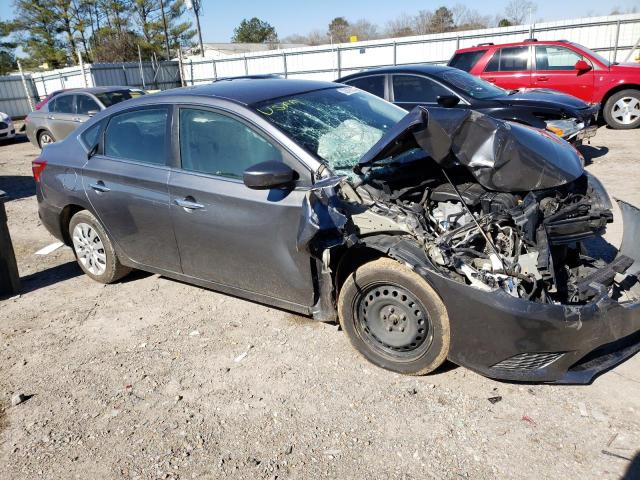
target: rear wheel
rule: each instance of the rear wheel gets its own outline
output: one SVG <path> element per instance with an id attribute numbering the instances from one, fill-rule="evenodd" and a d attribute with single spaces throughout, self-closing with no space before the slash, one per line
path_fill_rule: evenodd
<path id="1" fill-rule="evenodd" d="M 101 283 L 107 284 L 118 280 L 129 273 L 131 269 L 121 264 L 118 258 L 112 243 L 99 221 L 89 212 L 85 210 L 77 213 L 72 217 L 69 226 L 69 233 L 77 260 L 82 270 L 93 279 Z"/>
<path id="2" fill-rule="evenodd" d="M 41 149 L 46 145 L 49 144 L 53 143 L 56 141 L 52 134 L 47 130 L 42 130 L 38 135 L 38 143 Z"/>
<path id="3" fill-rule="evenodd" d="M 640 90 L 628 89 L 616 93 L 607 100 L 603 109 L 603 114 L 606 122 L 611 128 L 618 129 L 632 129 L 640 126 Z"/>
<path id="4" fill-rule="evenodd" d="M 360 267 L 347 278 L 340 292 L 338 303 L 338 310 L 341 326 L 348 336 L 353 346 L 371 362 L 386 369 L 408 375 L 422 375 L 433 371 L 443 363 L 448 354 L 450 342 L 449 322 L 445 306 L 437 294 L 427 282 L 410 269 L 389 258 L 381 258 Z"/>

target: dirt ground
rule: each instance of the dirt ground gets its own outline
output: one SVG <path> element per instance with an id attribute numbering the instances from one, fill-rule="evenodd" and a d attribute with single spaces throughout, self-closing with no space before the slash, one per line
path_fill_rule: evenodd
<path id="1" fill-rule="evenodd" d="M 38 220 L 30 163 L 39 152 L 24 140 L 0 146 L 0 187 L 12 196 L 6 207 L 23 286 L 22 295 L 0 301 L 0 477 L 9 479 L 194 478 L 443 478 L 628 479 L 640 476 L 640 354 L 585 386 L 521 385 L 488 380 L 464 368 L 449 365 L 432 375 L 418 378 L 401 376 L 371 366 L 351 348 L 345 335 L 334 326 L 153 275 L 137 273 L 114 285 L 103 286 L 82 275 L 67 247 L 42 257 L 33 253 L 54 241 Z M 640 205 L 640 131 L 614 131 L 603 128 L 585 149 L 590 171 L 600 177 L 612 195 Z M 31 396 L 26 402 L 11 407 L 11 398 L 16 392 Z M 487 399 L 501 397 L 495 405 Z M 612 229 L 613 243 L 619 231 Z"/>

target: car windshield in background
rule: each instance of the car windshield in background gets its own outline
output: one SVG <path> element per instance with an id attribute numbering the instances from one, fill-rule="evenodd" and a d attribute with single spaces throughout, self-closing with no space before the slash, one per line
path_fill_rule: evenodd
<path id="1" fill-rule="evenodd" d="M 478 50 L 476 51 L 466 52 L 462 53 L 458 53 L 454 55 L 449 64 L 450 67 L 457 68 L 464 71 L 469 72 L 481 57 L 485 54 L 487 50 Z"/>
<path id="2" fill-rule="evenodd" d="M 141 90 L 133 90 L 123 89 L 125 90 L 120 90 L 95 94 L 95 95 L 105 107 L 109 107 L 120 102 L 131 99 L 141 97 L 139 96 L 145 95 L 145 92 Z"/>
<path id="3" fill-rule="evenodd" d="M 453 86 L 464 92 L 473 98 L 478 99 L 490 99 L 506 95 L 504 90 L 464 71 L 458 70 L 443 70 L 445 71 L 435 73 L 434 76 L 439 77 Z"/>
<path id="4" fill-rule="evenodd" d="M 611 67 L 611 62 L 599 54 L 588 48 L 576 43 L 572 43 L 572 46 L 573 45 L 584 52 L 595 58 L 607 67 Z"/>
<path id="5" fill-rule="evenodd" d="M 309 152 L 323 159 L 335 173 L 347 175 L 353 179 L 354 174 L 352 170 L 362 156 L 394 125 L 406 115 L 406 111 L 375 96 L 352 87 L 344 87 L 309 92 L 291 97 L 275 99 L 255 104 L 253 108 Z"/>

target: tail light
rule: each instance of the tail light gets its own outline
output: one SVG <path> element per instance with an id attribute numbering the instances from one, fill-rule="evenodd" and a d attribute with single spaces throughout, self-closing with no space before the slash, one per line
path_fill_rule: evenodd
<path id="1" fill-rule="evenodd" d="M 40 182 L 40 178 L 42 173 L 46 167 L 48 163 L 44 160 L 40 159 L 37 159 L 32 161 L 32 168 L 33 176 L 36 182 Z"/>

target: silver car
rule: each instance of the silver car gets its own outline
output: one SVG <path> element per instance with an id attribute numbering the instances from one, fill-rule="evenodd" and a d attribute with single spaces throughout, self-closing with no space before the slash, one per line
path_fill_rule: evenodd
<path id="1" fill-rule="evenodd" d="M 65 138 L 80 124 L 86 121 L 99 112 L 117 103 L 144 95 L 145 91 L 140 89 L 118 86 L 98 87 L 82 89 L 74 89 L 58 94 L 39 109 L 29 114 L 25 120 L 27 138 L 38 148 Z"/>

